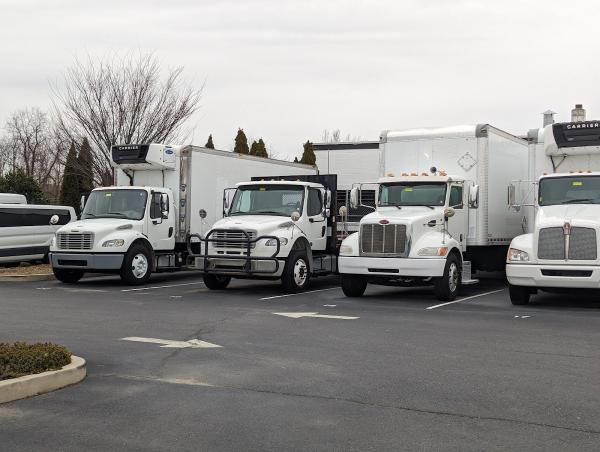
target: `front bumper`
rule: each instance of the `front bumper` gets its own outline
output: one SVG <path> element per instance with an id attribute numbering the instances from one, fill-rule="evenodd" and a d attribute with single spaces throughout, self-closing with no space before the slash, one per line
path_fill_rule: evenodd
<path id="1" fill-rule="evenodd" d="M 77 269 L 90 270 L 119 270 L 123 264 L 124 254 L 108 253 L 78 253 L 56 252 L 52 252 L 48 254 L 50 262 L 53 268 Z"/>
<path id="2" fill-rule="evenodd" d="M 243 259 L 228 259 L 216 257 L 195 257 L 195 269 L 208 273 L 219 274 L 225 274 L 233 276 L 244 276 L 278 278 L 283 272 L 285 261 L 281 260 L 277 264 L 273 258 L 268 258 L 262 259 L 255 257 L 251 260 Z"/>
<path id="3" fill-rule="evenodd" d="M 596 266 L 562 265 L 526 264 L 506 264 L 506 271 L 507 278 L 510 284 L 520 286 L 558 288 L 600 288 L 600 267 Z"/>
<path id="4" fill-rule="evenodd" d="M 340 256 L 338 262 L 339 273 L 344 274 L 357 274 L 373 276 L 410 277 L 439 277 L 443 276 L 446 259 L 436 258 L 382 258 L 355 256 Z"/>

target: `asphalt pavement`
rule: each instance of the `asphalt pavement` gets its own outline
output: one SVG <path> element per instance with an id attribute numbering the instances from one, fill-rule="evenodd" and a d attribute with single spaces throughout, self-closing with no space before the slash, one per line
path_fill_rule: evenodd
<path id="1" fill-rule="evenodd" d="M 56 282 L 0 283 L 0 341 L 49 341 L 61 343 L 88 361 L 88 378 L 76 385 L 48 394 L 0 405 L 0 450 L 142 450 L 239 451 L 324 450 L 388 451 L 600 450 L 600 296 L 591 292 L 540 293 L 529 306 L 511 306 L 503 278 L 484 278 L 478 285 L 466 287 L 456 303 L 438 303 L 429 288 L 395 288 L 370 286 L 363 298 L 345 298 L 335 277 L 315 279 L 310 292 L 284 297 L 277 283 L 237 280 L 225 291 L 209 291 L 196 273 L 155 275 L 146 287 L 132 288 L 111 277 L 87 278 L 74 286 Z"/>

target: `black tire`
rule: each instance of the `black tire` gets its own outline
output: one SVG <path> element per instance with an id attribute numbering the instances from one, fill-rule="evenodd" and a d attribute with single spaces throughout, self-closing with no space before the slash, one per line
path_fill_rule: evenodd
<path id="1" fill-rule="evenodd" d="M 364 293 L 366 289 L 367 285 L 367 280 L 363 276 L 357 275 L 345 274 L 341 274 L 341 285 L 343 292 L 346 297 L 355 298 L 361 297 Z"/>
<path id="2" fill-rule="evenodd" d="M 287 260 L 281 278 L 284 291 L 288 293 L 298 293 L 306 290 L 310 282 L 310 270 L 308 256 L 304 249 L 292 251 Z"/>
<path id="3" fill-rule="evenodd" d="M 84 270 L 52 268 L 53 272 L 56 279 L 62 282 L 62 283 L 71 284 L 77 283 L 84 275 Z"/>
<path id="4" fill-rule="evenodd" d="M 436 296 L 439 301 L 451 301 L 455 300 L 461 286 L 461 280 L 462 276 L 461 274 L 460 259 L 454 254 L 450 254 L 446 260 L 443 277 L 434 279 L 434 291 Z"/>
<path id="5" fill-rule="evenodd" d="M 153 268 L 152 264 L 153 260 L 153 253 L 149 250 L 147 246 L 140 244 L 133 244 L 126 254 L 120 272 L 120 276 L 123 281 L 130 285 L 138 285 L 145 284 L 150 278 Z"/>
<path id="6" fill-rule="evenodd" d="M 210 274 L 204 274 L 203 277 L 204 284 L 211 290 L 222 290 L 227 287 L 231 280 L 231 276 L 226 276 Z"/>
<path id="7" fill-rule="evenodd" d="M 509 294 L 512 305 L 528 305 L 532 291 L 527 287 L 521 286 L 517 286 L 509 284 Z"/>

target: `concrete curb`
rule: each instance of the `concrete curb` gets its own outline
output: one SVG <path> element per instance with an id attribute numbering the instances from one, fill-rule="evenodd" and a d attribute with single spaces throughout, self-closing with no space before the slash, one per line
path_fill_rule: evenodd
<path id="1" fill-rule="evenodd" d="M 85 378 L 86 374 L 86 362 L 83 358 L 71 355 L 71 363 L 56 371 L 49 371 L 38 374 L 29 375 L 17 378 L 0 381 L 0 403 L 3 403 L 25 398 L 52 391 L 77 383 Z"/>
<path id="2" fill-rule="evenodd" d="M 6 274 L 0 275 L 0 282 L 16 282 L 39 281 L 47 281 L 56 279 L 51 272 L 50 274 L 42 274 L 20 275 L 14 275 Z"/>

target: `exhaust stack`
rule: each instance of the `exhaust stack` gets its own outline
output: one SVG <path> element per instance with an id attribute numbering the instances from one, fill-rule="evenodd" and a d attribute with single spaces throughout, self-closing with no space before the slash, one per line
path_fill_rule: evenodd
<path id="1" fill-rule="evenodd" d="M 571 122 L 581 122 L 585 121 L 586 117 L 586 112 L 582 105 L 583 104 L 576 104 L 574 109 L 571 110 Z"/>

